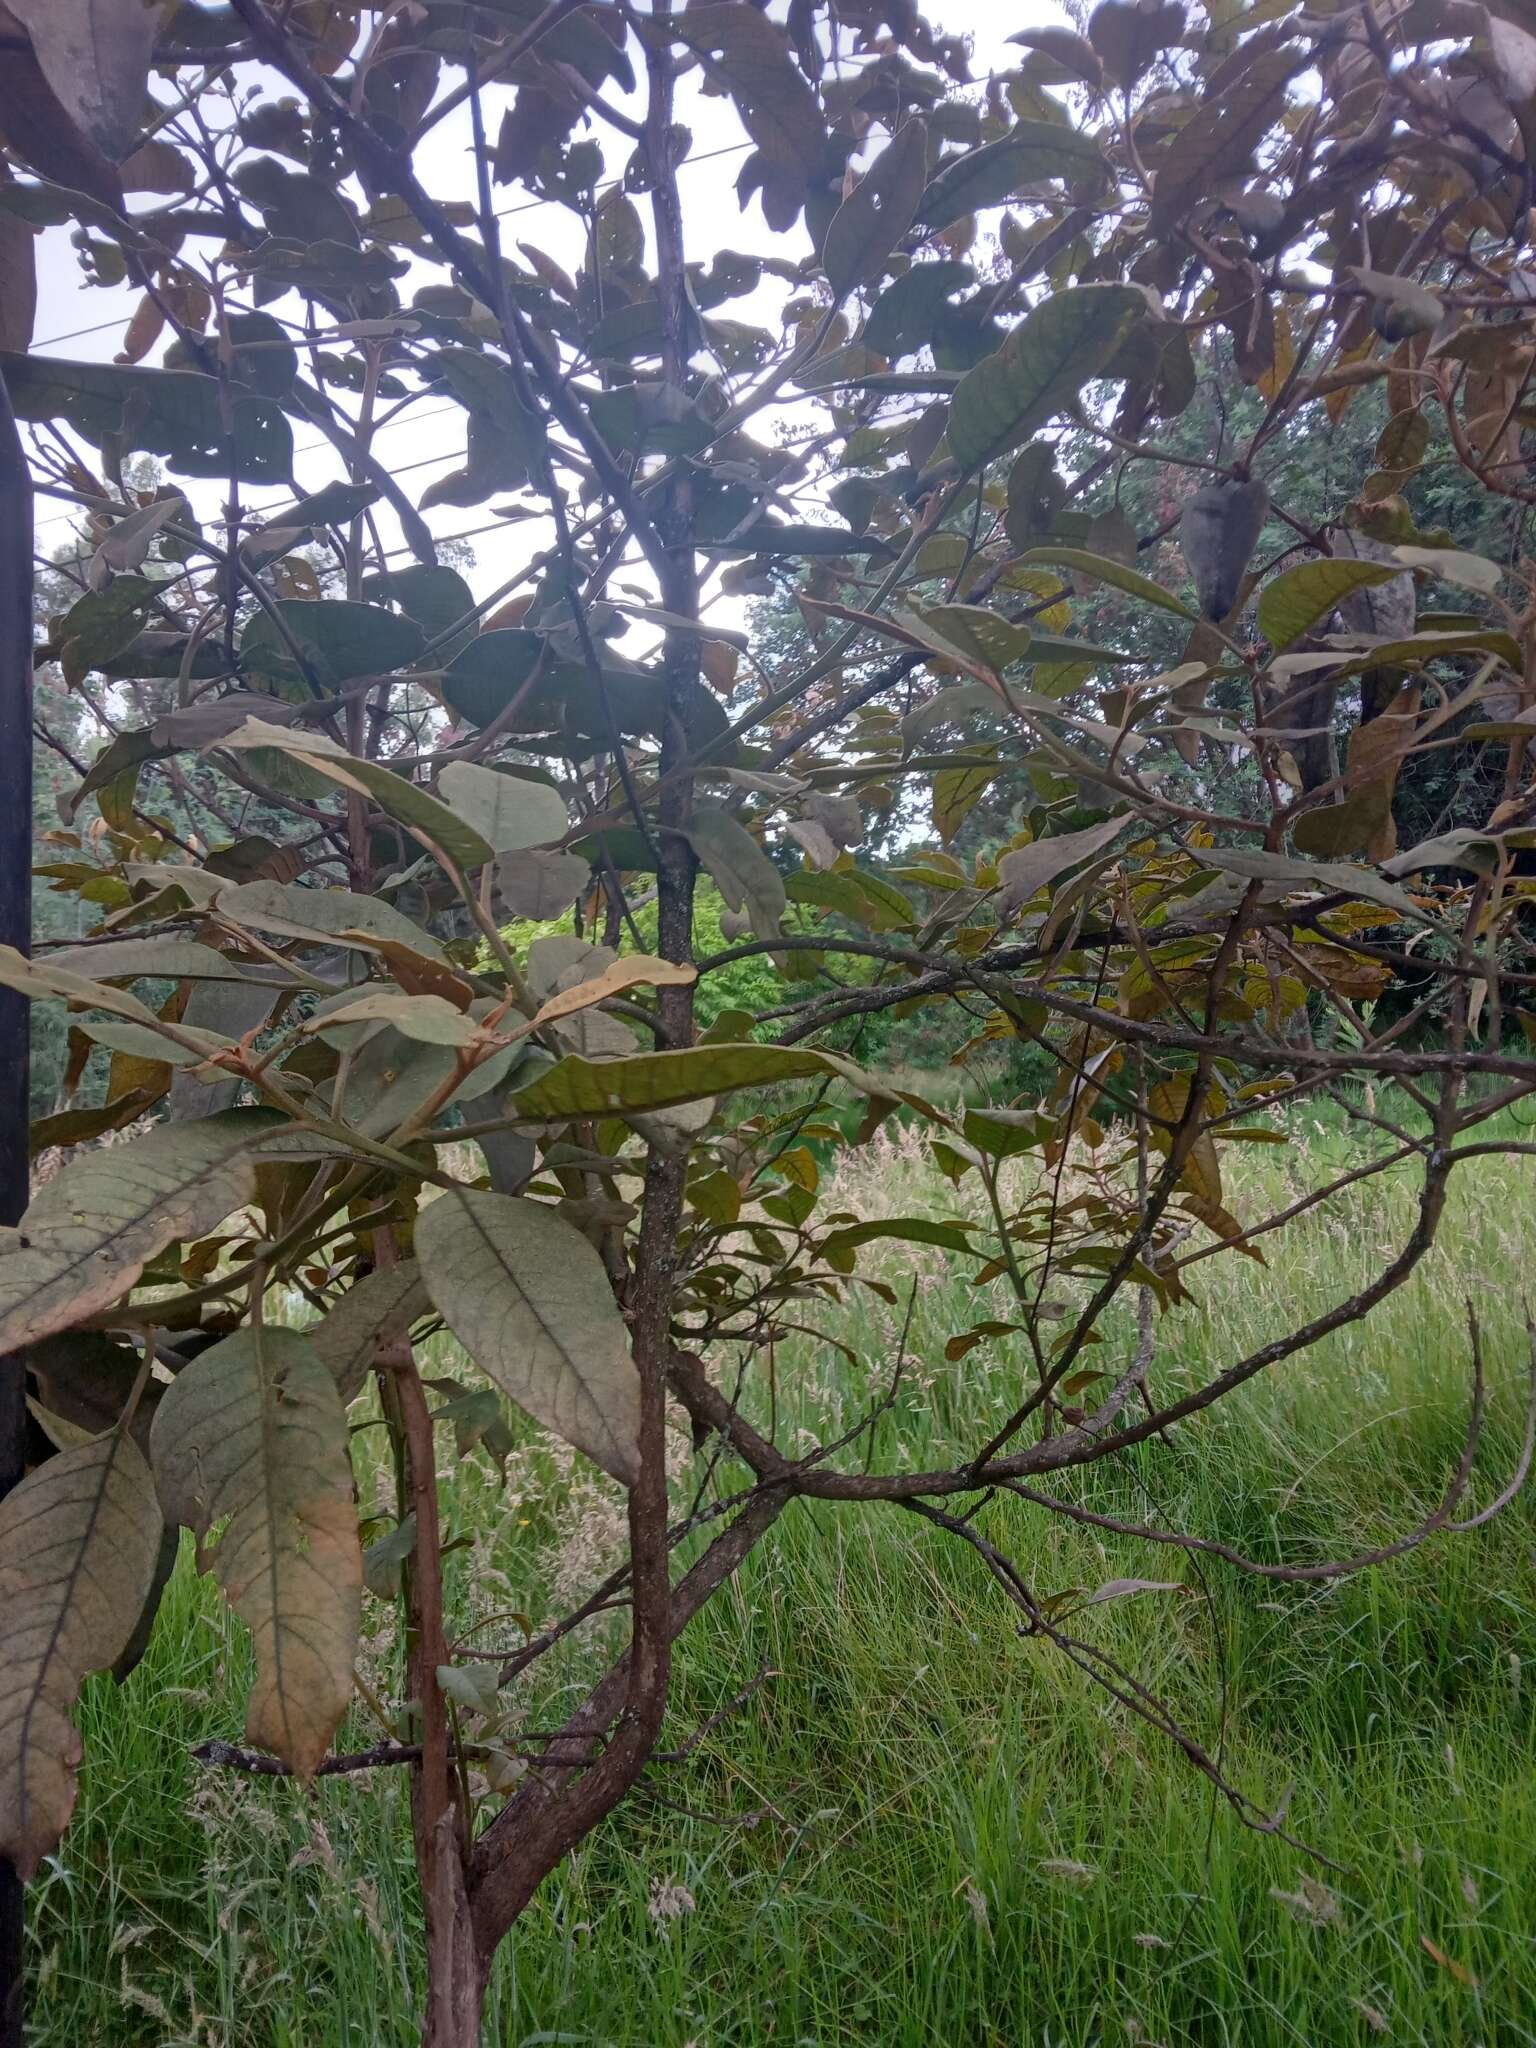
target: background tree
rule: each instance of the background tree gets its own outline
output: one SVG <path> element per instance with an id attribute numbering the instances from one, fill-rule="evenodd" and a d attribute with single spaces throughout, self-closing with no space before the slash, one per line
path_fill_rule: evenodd
<path id="1" fill-rule="evenodd" d="M 1105 0 L 1077 33 L 1026 29 L 1016 69 L 972 80 L 965 48 L 902 7 L 583 4 L 143 11 L 12 0 L 0 92 L 7 320 L 26 308 L 33 227 L 70 224 L 89 274 L 140 293 L 117 364 L 0 354 L 41 493 L 89 512 L 96 546 L 45 654 L 113 732 L 71 794 L 75 893 L 100 914 L 76 944 L 0 959 L 5 986 L 68 1007 L 77 1048 L 111 1054 L 105 1096 L 46 1135 L 84 1147 L 0 1247 L 0 1344 L 26 1348 L 48 1455 L 0 1508 L 0 1849 L 29 1874 L 69 1820 L 81 1677 L 132 1659 L 185 1526 L 254 1638 L 258 1668 L 238 1770 L 408 1769 L 425 1926 L 425 2041 L 474 2040 L 493 1956 L 544 1878 L 644 1777 L 662 1742 L 673 1640 L 794 1503 L 881 1502 L 966 1544 L 1020 1620 L 1181 1749 L 1248 1823 L 1280 1831 L 1160 1701 L 1009 1562 L 1009 1517 L 1044 1512 L 1305 1582 L 1356 1570 L 1495 1511 L 1525 1478 L 1477 1471 L 1488 1392 L 1474 1324 L 1467 1443 L 1439 1505 L 1391 1545 L 1335 1560 L 1247 1560 L 1207 1535 L 1106 1518 L 1060 1478 L 1162 1435 L 1382 1301 L 1431 1246 L 1450 1178 L 1505 1141 L 1478 1132 L 1535 1086 L 1525 1046 L 1536 576 L 1526 552 L 1530 171 L 1536 44 L 1509 4 L 1185 8 Z M 480 1377 L 625 1489 L 628 1558 L 549 1629 L 501 1650 L 451 1636 L 432 1404 L 413 1341 L 446 1326 Z M 943 1470 L 907 1470 L 886 1429 L 906 1368 L 840 1438 L 787 1446 L 761 1360 L 891 1236 L 932 1244 L 1011 1289 L 1010 1317 L 952 1333 L 947 1358 L 1004 1345 L 1017 1393 Z M 1415 1224 L 1362 1287 L 1193 1384 L 1154 1391 L 1150 1366 L 1196 1259 L 1252 1255 L 1300 1209 L 1406 1160 L 1421 1176 Z M 382 1742 L 332 1753 L 351 1693 L 365 1570 L 348 1455 L 348 1408 L 376 1401 L 398 1481 L 378 1586 L 398 1577 L 404 1652 Z M 823 1215 L 818 1155 L 903 1112 L 990 1220 Z M 978 1059 L 1003 1039 L 1045 1052 L 1049 1083 L 947 1108 L 860 1063 L 871 1018 L 959 1012 Z M 1226 1206 L 1223 1147 L 1283 1137 L 1286 1107 L 1328 1093 L 1362 1128 L 1369 1156 L 1289 1209 L 1242 1217 Z M 688 107 L 711 101 L 740 125 L 740 194 L 794 254 L 700 253 L 683 196 Z M 558 1729 L 524 1727 L 505 1690 L 558 1640 L 619 1602 L 631 1632 L 619 1661 Z M 423 509 L 511 495 L 520 560 L 482 597 L 440 559 Z M 393 407 L 456 405 L 466 460 L 414 506 L 375 443 Z M 1304 435 L 1382 392 L 1375 469 L 1341 506 L 1300 455 Z M 1402 800 L 1421 762 L 1482 749 L 1469 822 L 1410 843 Z M 497 181 L 560 204 L 577 226 L 579 261 L 503 238 Z M 809 636 L 743 648 L 718 599 L 791 591 Z M 777 1000 L 698 1025 L 697 990 L 745 960 L 774 966 Z M 1474 530 L 1425 530 L 1411 493 L 1433 455 L 1466 477 Z M 1010 839 L 967 856 L 902 840 L 925 803 L 951 843 L 984 792 Z M 436 190 L 430 142 L 458 122 L 473 185 Z M 336 452 L 322 488 L 296 484 L 296 421 Z M 687 1417 L 698 1465 L 669 1481 L 668 1404 Z M 726 945 L 700 939 L 699 875 L 727 905 Z M 1392 1080 L 1408 1109 L 1381 1116 L 1344 1085 Z M 1369 1007 L 1407 973 L 1416 993 L 1386 1024 Z M 778 331 L 751 318 L 764 283 L 783 286 Z M 150 1112 L 153 1129 L 105 1148 L 89 1141 Z M 514 919 L 571 924 L 524 944 Z"/>

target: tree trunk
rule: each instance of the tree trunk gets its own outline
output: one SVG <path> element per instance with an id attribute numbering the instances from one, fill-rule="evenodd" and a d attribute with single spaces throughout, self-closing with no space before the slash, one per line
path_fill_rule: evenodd
<path id="1" fill-rule="evenodd" d="M 30 949 L 32 848 L 32 498 L 30 476 L 4 384 L 0 379 L 0 807 L 9 835 L 0 864 L 0 940 L 24 952 Z M 29 1201 L 29 1003 L 20 993 L 0 990 L 0 1058 L 6 1089 L 0 1101 L 0 1224 L 17 1224 Z M 0 2048 L 23 2048 L 24 1895 L 21 1880 L 10 1860 L 0 1857 Z M 23 1355 L 0 1357 L 0 1498 L 20 1482 L 24 1472 L 27 1417 Z"/>
<path id="2" fill-rule="evenodd" d="M 455 1888 L 437 1881 L 430 1888 L 423 1872 L 423 1891 L 427 1922 L 427 1956 L 428 1988 L 421 2035 L 422 2048 L 478 2048 L 489 1962 L 483 1966 L 474 1941 L 467 1892 L 461 1880 Z M 440 1866 L 459 1864 L 455 1843 L 448 1842 L 445 1855 L 433 1860 Z"/>

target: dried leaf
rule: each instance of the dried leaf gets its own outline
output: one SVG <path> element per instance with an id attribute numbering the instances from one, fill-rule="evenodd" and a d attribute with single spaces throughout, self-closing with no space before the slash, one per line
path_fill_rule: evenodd
<path id="1" fill-rule="evenodd" d="M 242 1108 L 194 1123 L 164 1125 L 146 1135 L 75 1160 L 40 1190 L 17 1229 L 0 1232 L 0 1348 L 12 1351 L 54 1330 L 65 1328 L 114 1303 L 134 1284 L 147 1261 L 172 1241 L 211 1230 L 252 1193 L 252 1151 L 284 1125 L 275 1112 Z"/>
<path id="2" fill-rule="evenodd" d="M 166 1518 L 187 1523 L 204 1543 L 215 1523 L 225 1524 L 211 1553 L 200 1549 L 200 1565 L 214 1570 L 234 1611 L 252 1633 L 258 1668 L 247 1711 L 247 1739 L 281 1757 L 297 1775 L 308 1778 L 320 1764 L 350 1700 L 363 1578 L 345 1414 L 334 1380 L 305 1335 L 259 1324 L 238 1331 L 196 1358 L 179 1374 L 160 1402 L 151 1434 L 153 1465 Z"/>
<path id="3" fill-rule="evenodd" d="M 162 1536 L 162 1519 L 144 1457 L 130 1436 L 113 1432 L 47 1459 L 0 1503 L 0 1853 L 10 1857 L 24 1881 L 58 1842 L 73 1809 L 81 1741 L 70 1717 L 82 1682 L 89 1673 L 113 1666 L 129 1647 L 151 1588 Z"/>

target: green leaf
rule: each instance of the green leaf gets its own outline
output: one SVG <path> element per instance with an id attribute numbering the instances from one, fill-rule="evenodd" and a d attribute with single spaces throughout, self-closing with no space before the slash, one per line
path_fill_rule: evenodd
<path id="1" fill-rule="evenodd" d="M 475 599 L 467 583 L 455 570 L 440 566 L 414 565 L 363 580 L 362 595 L 366 600 L 394 602 L 422 631 L 432 641 L 475 611 Z M 476 624 L 471 617 L 461 634 L 435 649 L 434 660 L 445 662 L 476 637 Z"/>
<path id="2" fill-rule="evenodd" d="M 1148 313 L 1147 295 L 1136 287 L 1100 282 L 1060 292 L 1040 303 L 1011 331 L 1002 348 L 964 375 L 952 398 L 947 440 L 952 454 L 966 472 L 1009 452 L 1052 416 L 1072 404 L 1083 387 L 1104 372 L 1135 321 Z"/>
<path id="3" fill-rule="evenodd" d="M 1391 818 L 1391 793 L 1388 783 L 1378 780 L 1347 794 L 1342 801 L 1303 813 L 1292 826 L 1292 838 L 1299 852 L 1327 859 L 1368 851 Z"/>
<path id="4" fill-rule="evenodd" d="M 152 11 L 132 6 L 101 6 L 90 0 L 16 0 L 10 11 L 27 29 L 37 65 L 65 115 L 113 164 L 122 161 L 142 140 L 143 99 L 157 30 Z"/>
<path id="5" fill-rule="evenodd" d="M 225 432 L 218 380 L 198 373 L 71 361 L 37 355 L 0 354 L 0 370 L 18 419 L 29 421 L 65 420 L 98 449 L 111 437 L 128 434 L 135 450 L 163 457 L 170 468 L 184 475 L 227 479 L 233 473 L 252 483 L 286 484 L 292 471 L 293 445 L 289 422 L 278 404 L 240 386 L 232 387 L 233 434 Z"/>
<path id="6" fill-rule="evenodd" d="M 34 962 L 10 947 L 0 945 L 0 985 L 13 989 L 33 1000 L 63 1000 L 78 1008 L 98 1008 L 152 1028 L 157 1021 L 153 1010 L 130 993 L 62 969 L 46 958 Z"/>
<path id="7" fill-rule="evenodd" d="M 380 988 L 336 1009 L 328 1009 L 307 1021 L 303 1029 L 320 1036 L 361 1024 L 386 1023 L 406 1037 L 426 1044 L 461 1047 L 474 1043 L 481 1035 L 472 1020 L 440 994 L 409 994 L 396 988 Z M 344 1037 L 335 1041 L 344 1046 L 350 1042 Z"/>
<path id="8" fill-rule="evenodd" d="M 254 1185 L 251 1154 L 284 1123 L 275 1112 L 244 1108 L 197 1122 L 162 1125 L 148 1134 L 77 1159 L 40 1190 L 17 1229 L 0 1232 L 0 1348 L 11 1351 L 112 1305 L 135 1283 L 148 1260 L 178 1238 L 208 1232 L 250 1196 Z"/>
<path id="9" fill-rule="evenodd" d="M 1191 856 L 1204 866 L 1246 879 L 1314 887 L 1330 893 L 1341 893 L 1371 901 L 1397 911 L 1407 919 L 1431 925 L 1434 921 L 1408 893 L 1385 881 L 1372 869 L 1332 861 L 1306 861 L 1283 855 L 1243 849 L 1190 848 Z"/>
<path id="10" fill-rule="evenodd" d="M 707 72 L 725 84 L 746 130 L 769 163 L 804 180 L 810 176 L 826 145 L 815 93 L 795 63 L 785 31 L 760 11 L 725 0 L 713 0 L 713 4 L 694 5 L 656 24 L 658 30 L 709 56 Z"/>
<path id="11" fill-rule="evenodd" d="M 932 814 L 942 842 L 946 847 L 950 844 L 976 804 L 1000 771 L 1000 764 L 981 766 L 963 765 L 938 771 L 932 780 Z"/>
<path id="12" fill-rule="evenodd" d="M 58 625 L 54 635 L 67 681 L 75 681 L 129 647 L 143 626 L 145 614 L 160 588 L 155 580 L 135 574 L 117 575 L 104 589 L 88 591 L 75 601 Z"/>
<path id="13" fill-rule="evenodd" d="M 468 762 L 454 761 L 442 769 L 437 782 L 442 798 L 469 829 L 477 833 L 496 854 L 517 852 L 530 847 L 546 845 L 564 837 L 569 823 L 565 799 L 552 786 Z"/>
<path id="14" fill-rule="evenodd" d="M 88 794 L 97 794 L 99 804 L 105 805 L 103 816 L 123 805 L 115 806 L 105 792 L 112 791 L 121 779 L 126 787 L 126 807 L 131 807 L 135 795 L 139 770 L 147 762 L 165 757 L 173 749 L 157 745 L 149 729 L 139 728 L 116 734 L 92 763 L 81 783 L 59 800 L 59 812 L 64 824 L 72 824 L 80 804 Z"/>
<path id="15" fill-rule="evenodd" d="M 865 324 L 862 337 L 865 347 L 891 360 L 930 346 L 941 311 L 955 294 L 975 280 L 973 266 L 957 259 L 944 258 L 916 263 L 882 291 Z"/>
<path id="16" fill-rule="evenodd" d="M 1286 103 L 1288 83 L 1306 61 L 1289 42 L 1280 48 L 1260 49 L 1235 78 L 1226 76 L 1221 90 L 1202 100 L 1166 146 L 1155 168 L 1150 227 L 1155 235 L 1165 233 L 1194 205 L 1213 193 L 1222 180 L 1242 176 L 1261 140 L 1271 131 Z"/>
<path id="17" fill-rule="evenodd" d="M 478 351 L 461 347 L 441 350 L 432 363 L 433 372 L 466 407 L 484 417 L 496 435 L 503 458 L 510 457 L 522 481 L 537 470 L 545 437 L 542 415 L 524 409 L 510 366 Z M 513 487 L 520 478 L 504 473 L 502 487 Z"/>
<path id="18" fill-rule="evenodd" d="M 507 908 L 517 916 L 544 923 L 562 915 L 588 887 L 592 871 L 589 863 L 578 855 L 561 852 L 525 851 L 497 859 L 496 885 Z"/>
<path id="19" fill-rule="evenodd" d="M 306 1338 L 295 1330 L 255 1324 L 217 1343 L 186 1366 L 161 1398 L 151 1433 L 152 1461 L 166 1519 L 187 1523 L 200 1538 L 199 1565 L 214 1571 L 233 1610 L 251 1631 L 258 1670 L 247 1709 L 246 1738 L 282 1758 L 299 1777 L 313 1776 L 349 1703 L 357 1642 L 362 1573 L 345 1414 L 334 1380 Z M 204 1547 L 211 1529 L 225 1524 L 211 1553 Z"/>
<path id="20" fill-rule="evenodd" d="M 796 872 L 784 880 L 789 900 L 830 910 L 876 932 L 912 928 L 917 920 L 909 901 L 891 886 L 856 869 L 837 869 L 820 872 Z"/>
<path id="21" fill-rule="evenodd" d="M 1273 577 L 1260 594 L 1257 610 L 1258 630 L 1277 651 L 1288 646 L 1329 614 L 1353 591 L 1382 584 L 1403 573 L 1400 565 L 1349 557 L 1322 557 L 1299 564 Z"/>
<path id="22" fill-rule="evenodd" d="M 986 607 L 961 604 L 944 604 L 893 613 L 893 621 L 916 640 L 981 679 L 1000 675 L 1002 671 L 1030 657 L 1032 635 L 1027 627 L 1012 622 Z"/>
<path id="23" fill-rule="evenodd" d="M 1119 815 L 1082 830 L 1042 839 L 1003 855 L 996 864 L 1005 910 L 1018 910 L 1040 890 L 1069 869 L 1103 851 L 1132 821 Z"/>
<path id="24" fill-rule="evenodd" d="M 1104 583 L 1192 622 L 1199 616 L 1181 601 L 1149 578 L 1122 564 L 1082 549 L 1045 545 L 1031 548 L 1019 558 L 1019 566 L 1039 564 L 1066 569 Z"/>
<path id="25" fill-rule="evenodd" d="M 339 945 L 372 951 L 383 941 L 395 941 L 439 963 L 446 957 L 437 941 L 386 901 L 341 890 L 259 881 L 225 889 L 217 899 L 219 914 L 235 926 L 305 940 L 320 947 Z"/>
<path id="26" fill-rule="evenodd" d="M 604 667 L 596 677 L 585 666 L 560 657 L 543 635 L 518 629 L 496 629 L 478 636 L 449 661 L 440 682 L 444 701 L 457 716 L 483 728 L 518 699 L 518 711 L 507 730 L 518 734 L 555 730 L 593 740 L 609 739 L 616 733 L 659 732 L 665 715 L 666 693 L 662 679 L 646 672 Z"/>
<path id="27" fill-rule="evenodd" d="M 196 1066 L 212 1054 L 230 1049 L 234 1042 L 223 1035 L 178 1025 L 179 1041 L 174 1041 L 157 1031 L 130 1021 L 114 1018 L 102 1019 L 86 1018 L 79 1027 L 90 1040 L 138 1060 L 158 1062 L 174 1067 Z"/>
<path id="28" fill-rule="evenodd" d="M 162 1519 L 144 1457 L 130 1436 L 113 1432 L 47 1459 L 0 1502 L 0 1849 L 25 1881 L 56 1845 L 73 1811 L 81 1743 L 71 1715 L 85 1676 L 113 1666 L 130 1645 L 151 1587 L 162 1534 Z"/>
<path id="29" fill-rule="evenodd" d="M 276 601 L 274 608 L 303 654 L 316 681 L 330 690 L 360 676 L 389 674 L 419 658 L 425 638 L 416 620 L 379 606 L 337 599 Z M 282 691 L 304 695 L 303 676 L 272 616 L 264 609 L 254 613 L 242 633 L 239 652 L 243 671 L 267 680 Z"/>
<path id="30" fill-rule="evenodd" d="M 822 1241 L 820 1248 L 824 1255 L 835 1258 L 873 1241 L 889 1238 L 938 1246 L 961 1254 L 972 1250 L 968 1234 L 977 1226 L 967 1223 L 948 1223 L 922 1218 L 901 1218 L 866 1221 L 832 1231 Z"/>
<path id="31" fill-rule="evenodd" d="M 428 1202 L 416 1220 L 415 1244 L 423 1281 L 449 1328 L 493 1383 L 519 1406 L 627 1486 L 636 1483 L 639 1463 L 640 1385 L 623 1322 L 600 1256 L 579 1230 L 550 1208 L 528 1199 L 455 1188 Z"/>
<path id="32" fill-rule="evenodd" d="M 879 275 L 887 256 L 911 224 L 923 193 L 927 170 L 927 130 L 921 119 L 909 119 L 875 160 L 866 175 L 842 203 L 826 230 L 821 261 L 834 294 L 839 299 Z"/>
<path id="33" fill-rule="evenodd" d="M 240 963 L 209 946 L 190 940 L 165 938 L 113 941 L 99 945 L 64 948 L 46 955 L 48 972 L 65 972 L 103 981 L 144 977 L 241 981 L 249 977 L 249 963 Z M 275 967 L 265 970 L 276 984 L 283 981 L 282 970 Z"/>
<path id="34" fill-rule="evenodd" d="M 1496 592 L 1506 572 L 1499 564 L 1483 556 L 1456 549 L 1399 545 L 1394 551 L 1398 562 L 1409 568 L 1427 572 L 1437 580 L 1472 590 L 1481 595 L 1490 596 Z"/>
<path id="35" fill-rule="evenodd" d="M 969 149 L 945 163 L 922 197 L 920 217 L 929 230 L 939 230 L 981 209 L 1002 203 L 1024 185 L 1055 178 L 1074 180 L 1101 167 L 1100 153 L 1092 138 L 1051 121 L 1021 120 L 1000 140 Z"/>
<path id="36" fill-rule="evenodd" d="M 321 733 L 274 726 L 251 718 L 237 731 L 218 742 L 229 752 L 266 748 L 285 754 L 339 787 L 370 797 L 385 812 L 429 844 L 464 867 L 479 867 L 492 859 L 493 851 L 483 838 L 437 798 L 380 763 L 354 755 Z"/>
<path id="37" fill-rule="evenodd" d="M 542 1120 L 667 1109 L 744 1088 L 755 1088 L 798 1079 L 841 1079 L 874 1100 L 894 1108 L 896 1101 L 913 1099 L 840 1057 L 804 1048 L 746 1044 L 714 1044 L 686 1050 L 637 1055 L 626 1059 L 591 1061 L 575 1056 L 563 1059 L 525 1087 L 511 1091 L 507 1113 L 518 1118 Z"/>
<path id="38" fill-rule="evenodd" d="M 703 864 L 707 868 L 729 908 L 736 911 L 746 909 L 757 937 L 771 941 L 781 937 L 780 926 L 787 904 L 784 881 L 757 842 L 730 812 L 714 804 L 697 803 L 686 834 Z"/>

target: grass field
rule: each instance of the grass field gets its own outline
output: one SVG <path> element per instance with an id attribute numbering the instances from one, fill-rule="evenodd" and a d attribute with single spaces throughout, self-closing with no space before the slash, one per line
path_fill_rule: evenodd
<path id="1" fill-rule="evenodd" d="M 654 1773 L 667 1804 L 639 1797 L 548 1884 L 504 1951 L 489 2010 L 489 2042 L 664 2048 L 861 2043 L 920 2048 L 1391 2042 L 1493 2048 L 1536 2042 L 1536 1532 L 1527 1500 L 1490 1526 L 1337 1586 L 1281 1586 L 1049 1522 L 1013 1501 L 986 1519 L 1043 1594 L 1129 1575 L 1186 1581 L 1189 1590 L 1097 1607 L 1079 1623 L 1157 1686 L 1259 1801 L 1291 1795 L 1288 1825 L 1345 1868 L 1337 1872 L 1242 1827 L 1173 1750 L 1103 1699 L 1049 1649 L 1026 1640 L 972 1556 L 900 1511 L 795 1508 L 683 1642 L 669 1740 L 681 1740 L 769 1661 L 777 1676 L 683 1766 Z M 184 1557 L 147 1658 L 122 1690 L 94 1681 L 82 1713 L 87 1758 L 78 1820 L 34 1889 L 37 2040 L 48 2047 L 362 2048 L 413 2040 L 417 1917 L 398 1774 L 325 1782 L 318 1792 L 206 1771 L 188 1756 L 199 1740 L 239 1736 L 248 1656 L 239 1632 Z M 1433 1505 L 1460 1447 L 1469 1374 L 1464 1299 L 1482 1315 L 1494 1399 L 1475 1498 L 1488 1499 L 1518 1448 L 1536 1206 L 1536 1162 L 1511 1160 L 1458 1183 L 1440 1249 L 1380 1311 L 1125 1465 L 1096 1467 L 1078 1496 L 1110 1512 L 1149 1512 L 1270 1556 L 1304 1557 L 1377 1541 Z M 518 1639 L 507 1609 L 539 1620 L 606 1567 L 620 1526 L 612 1490 L 531 1441 L 512 1454 L 505 1484 L 481 1453 L 465 1461 L 456 1498 L 455 1602 L 485 1643 Z M 1162 1321 L 1153 1384 L 1161 1390 L 1359 1285 L 1406 1229 L 1412 1185 L 1378 1178 L 1271 1241 L 1271 1268 L 1218 1259 L 1193 1269 L 1201 1304 Z M 904 1251 L 885 1270 L 917 1279 L 911 1377 L 879 1453 L 934 1462 L 1008 1402 L 1012 1369 L 985 1348 L 945 1367 L 943 1340 L 989 1311 L 935 1252 Z M 864 1295 L 836 1327 L 859 1361 L 808 1343 L 776 1361 L 785 1435 L 849 1419 L 890 1366 L 898 1318 Z M 1235 1177 L 1238 1212 L 1316 1180 L 1345 1141 L 1301 1115 L 1291 1148 L 1254 1148 Z M 841 1191 L 862 1214 L 953 1199 L 888 1144 Z M 513 1705 L 534 1726 L 578 1693 L 612 1645 L 596 1629 Z M 399 1693 L 392 1619 L 370 1600 L 367 1670 L 377 1691 Z M 386 1499 L 369 1432 L 357 1438 L 362 1497 Z"/>

